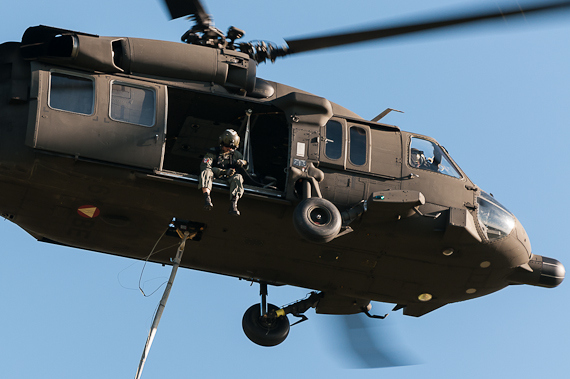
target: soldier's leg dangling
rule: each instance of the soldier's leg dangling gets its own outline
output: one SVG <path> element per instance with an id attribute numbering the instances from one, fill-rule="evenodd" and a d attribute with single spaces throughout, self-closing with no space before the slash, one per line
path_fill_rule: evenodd
<path id="1" fill-rule="evenodd" d="M 210 211 L 211 209 L 212 211 L 213 205 L 209 192 L 205 192 L 203 193 L 204 197 L 204 210 Z"/>
<path id="2" fill-rule="evenodd" d="M 244 191 L 243 184 L 243 178 L 241 174 L 236 174 L 228 179 L 230 186 L 231 198 L 230 203 L 229 214 L 236 216 L 240 215 L 237 205 L 239 198 L 243 195 Z"/>
<path id="3" fill-rule="evenodd" d="M 204 209 L 208 211 L 212 210 L 213 204 L 211 200 L 210 193 L 212 187 L 212 183 L 214 175 L 211 169 L 206 169 L 201 172 L 200 176 L 199 187 L 202 190 L 204 198 Z"/>

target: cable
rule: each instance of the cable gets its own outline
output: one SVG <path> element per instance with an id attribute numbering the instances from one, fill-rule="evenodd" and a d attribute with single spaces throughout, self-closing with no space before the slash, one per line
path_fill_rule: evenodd
<path id="1" fill-rule="evenodd" d="M 156 292 L 166 283 L 168 283 L 166 281 L 161 284 L 153 291 L 149 294 L 147 295 L 144 291 L 141 286 L 142 279 L 146 266 L 147 263 L 151 256 L 157 253 L 178 245 L 179 244 L 175 244 L 162 249 L 157 251 L 155 251 L 156 247 L 168 230 L 170 228 L 167 228 L 161 235 L 158 239 L 148 255 L 145 259 L 145 261 L 139 278 L 139 282 L 138 284 L 139 290 L 143 295 L 145 297 L 150 297 Z"/>

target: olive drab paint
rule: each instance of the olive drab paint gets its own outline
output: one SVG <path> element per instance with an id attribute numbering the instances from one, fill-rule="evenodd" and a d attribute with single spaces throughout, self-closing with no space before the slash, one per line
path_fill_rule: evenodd
<path id="1" fill-rule="evenodd" d="M 289 49 L 238 51 L 233 41 L 241 32 L 234 28 L 228 38 L 185 34 L 189 44 L 121 37 L 105 37 L 43 26 L 28 28 L 21 41 L 0 44 L 0 162 L 0 213 L 41 241 L 143 260 L 155 243 L 157 253 L 149 257 L 151 261 L 169 265 L 180 236 L 173 233 L 160 237 L 174 219 L 199 227 L 199 238 L 194 239 L 192 256 L 183 256 L 180 266 L 266 283 L 287 284 L 320 291 L 303 309 L 314 305 L 320 313 L 343 314 L 365 312 L 370 301 L 393 303 L 407 315 L 420 316 L 445 305 L 486 295 L 515 283 L 555 288 L 564 278 L 564 266 L 554 259 L 533 254 L 524 228 L 512 213 L 472 182 L 434 138 L 400 130 L 397 126 L 365 120 L 347 109 L 324 98 L 255 76 L 257 62 L 319 47 L 307 47 L 318 39 L 290 41 Z M 204 213 L 202 194 L 197 188 L 201 164 L 209 164 L 208 149 L 219 144 L 218 137 L 227 129 L 235 129 L 248 151 L 249 173 L 244 173 L 244 195 L 240 202 L 241 217 L 229 218 L 223 206 Z M 228 200 L 228 184 L 214 179 L 211 195 L 214 203 Z M 210 27 L 199 1 L 191 1 L 190 10 L 202 28 Z"/>

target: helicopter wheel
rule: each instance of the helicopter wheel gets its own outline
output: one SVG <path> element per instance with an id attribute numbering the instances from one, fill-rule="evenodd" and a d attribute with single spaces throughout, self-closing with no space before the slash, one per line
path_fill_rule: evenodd
<path id="1" fill-rule="evenodd" d="M 261 346 L 267 346 L 265 347 L 275 346 L 283 342 L 289 334 L 290 324 L 287 316 L 282 316 L 274 318 L 265 318 L 261 316 L 260 304 L 253 304 L 245 313 L 242 320 L 242 327 L 247 337 L 253 342 Z M 267 304 L 268 311 L 280 309 L 278 307 L 272 304 Z"/>
<path id="2" fill-rule="evenodd" d="M 312 242 L 323 243 L 329 242 L 336 237 L 340 230 L 342 222 L 342 218 L 339 211 L 335 205 L 328 200 L 322 198 L 312 197 L 301 201 L 295 209 L 293 217 L 293 221 L 295 228 L 300 235 L 305 239 Z"/>

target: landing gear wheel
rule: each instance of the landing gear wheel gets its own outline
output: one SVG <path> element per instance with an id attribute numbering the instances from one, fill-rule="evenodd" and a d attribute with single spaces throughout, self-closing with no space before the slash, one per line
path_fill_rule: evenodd
<path id="1" fill-rule="evenodd" d="M 294 227 L 303 238 L 311 242 L 324 243 L 331 241 L 339 233 L 342 222 L 342 218 L 339 211 L 336 206 L 326 199 L 313 197 L 315 198 L 307 198 L 298 204 L 294 211 L 293 220 Z"/>
<path id="2" fill-rule="evenodd" d="M 290 324 L 287 316 L 283 316 L 271 319 L 261 317 L 261 310 L 259 304 L 253 304 L 245 313 L 242 320 L 242 327 L 247 337 L 253 342 L 259 345 L 268 347 L 277 345 L 284 341 L 289 334 Z M 268 304 L 268 311 L 280 309 L 276 305 Z"/>

